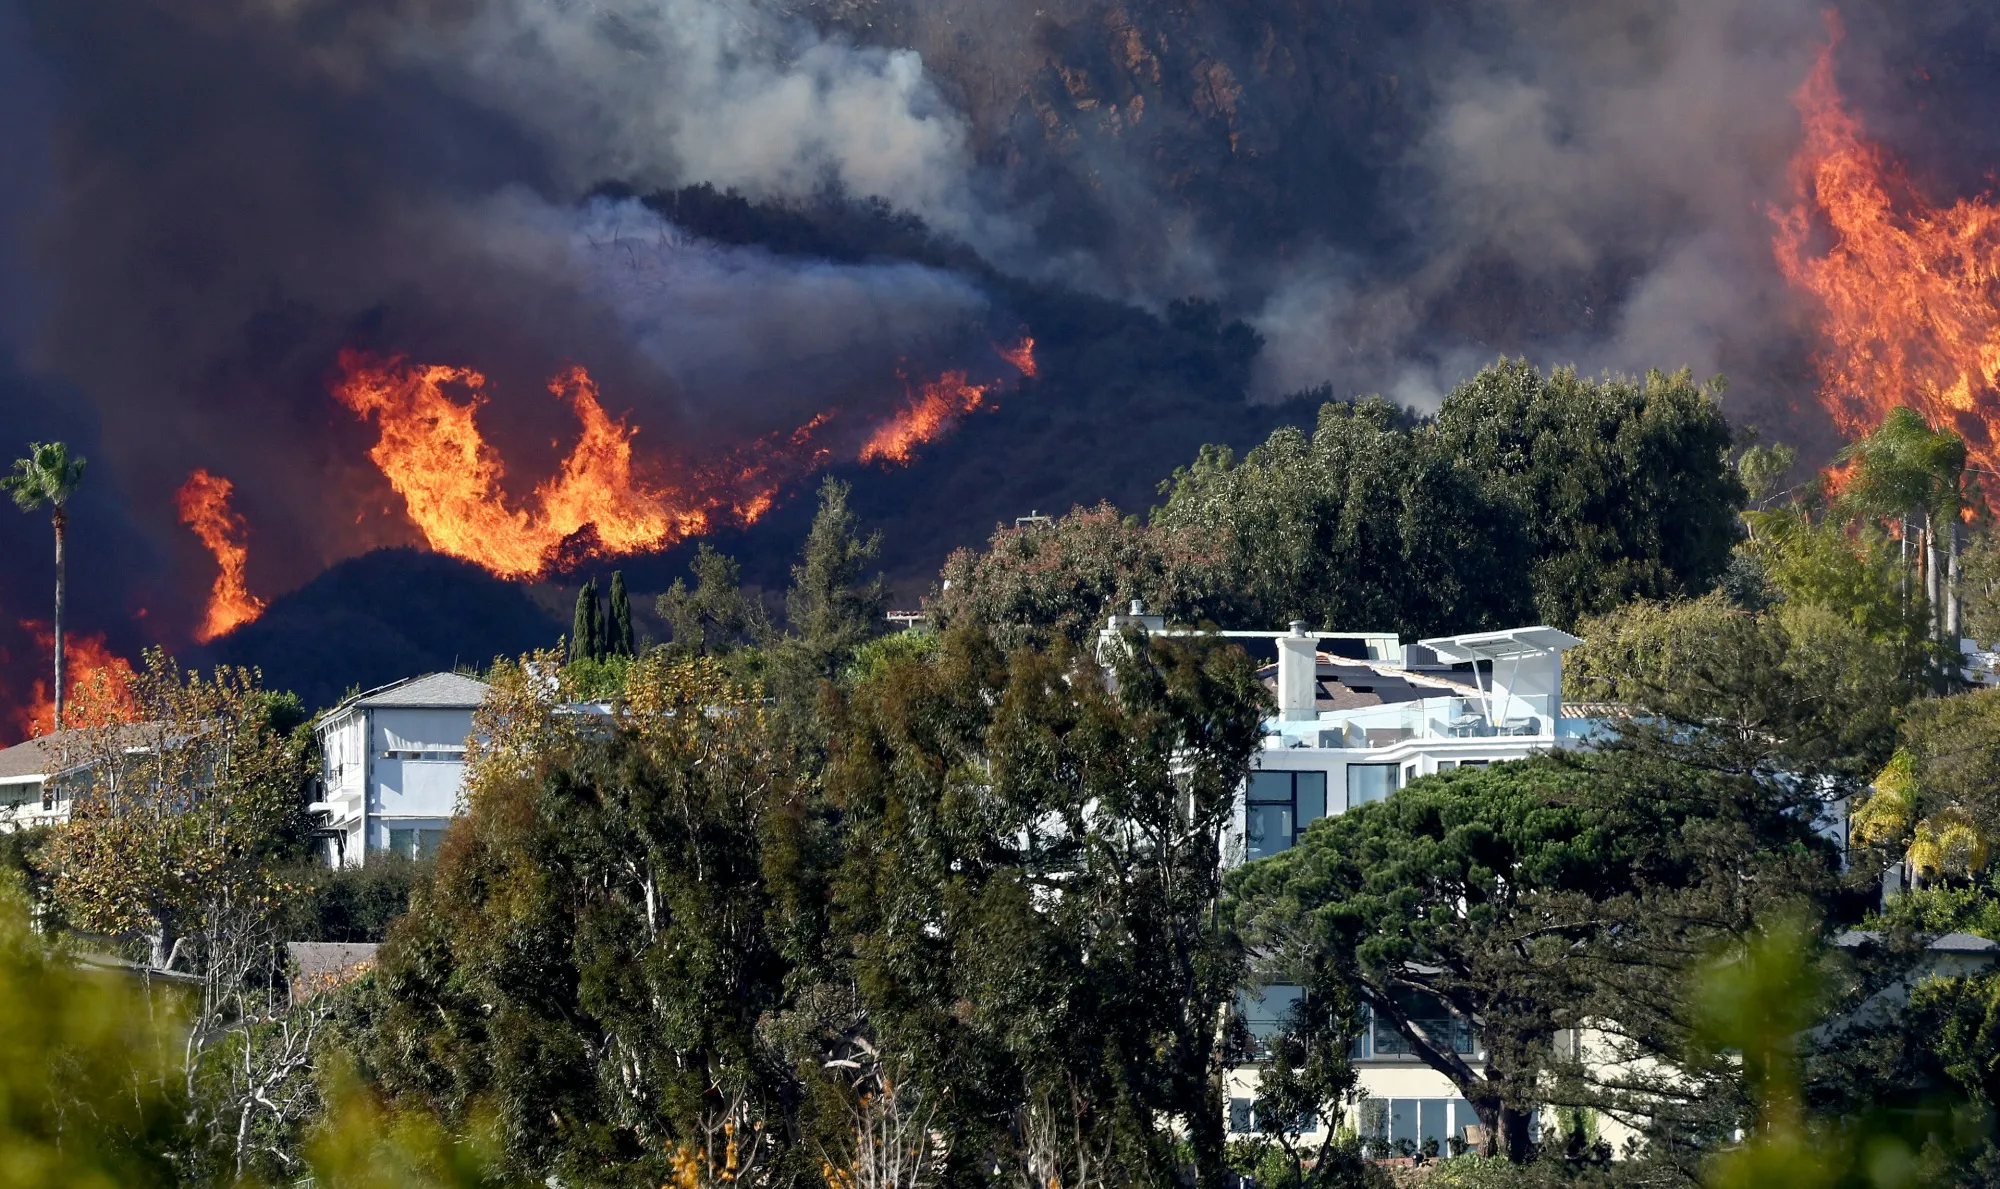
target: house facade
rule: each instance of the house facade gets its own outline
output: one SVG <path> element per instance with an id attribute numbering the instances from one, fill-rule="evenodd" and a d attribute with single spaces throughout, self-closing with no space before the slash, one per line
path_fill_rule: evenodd
<path id="1" fill-rule="evenodd" d="M 1311 822 L 1387 797 L 1417 778 L 1463 767 L 1480 767 L 1585 743 L 1603 725 L 1561 702 L 1563 653 L 1582 640 L 1544 625 L 1403 643 L 1393 632 L 1318 633 L 1295 621 L 1286 632 L 1222 632 L 1267 662 L 1259 672 L 1278 703 L 1239 799 L 1221 860 L 1231 867 L 1291 848 Z M 1427 1066 L 1392 1027 L 1369 1020 L 1351 1050 L 1360 1092 L 1341 1119 L 1316 1120 L 1308 1133 L 1317 1139 L 1329 1125 L 1350 1128 L 1382 1151 L 1427 1148 L 1440 1153 L 1477 1138 L 1478 1116 L 1448 1078 Z M 1241 996 L 1238 1009 L 1255 1046 L 1285 1028 L 1302 989 L 1272 984 Z M 1227 1129 L 1232 1139 L 1255 1135 L 1260 1065 L 1252 1060 L 1227 1074 Z M 1438 1005 L 1424 1031 L 1449 1043 L 1475 1064 L 1484 1059 L 1476 1032 Z M 1135 605 L 1130 614 L 1113 616 L 1100 638 L 1099 658 L 1128 630 L 1175 635 Z M 1404 1004 L 1414 1019 L 1426 1020 L 1424 1004 Z"/>
<path id="2" fill-rule="evenodd" d="M 322 819 L 327 861 L 332 865 L 363 866 L 371 854 L 397 853 L 414 858 L 430 854 L 440 842 L 451 818 L 459 812 L 473 715 L 491 691 L 486 684 L 460 674 L 441 673 L 408 679 L 350 698 L 321 717 L 315 727 L 321 751 L 321 797 L 308 808 Z"/>
<path id="3" fill-rule="evenodd" d="M 0 751 L 0 832 L 67 823 L 70 812 L 70 796 L 59 777 L 73 766 L 75 758 L 64 758 L 79 745 L 75 741 L 81 732 L 67 731 L 33 738 Z"/>

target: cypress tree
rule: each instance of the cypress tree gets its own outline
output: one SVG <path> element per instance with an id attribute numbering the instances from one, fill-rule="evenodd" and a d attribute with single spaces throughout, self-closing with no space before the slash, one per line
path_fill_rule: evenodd
<path id="1" fill-rule="evenodd" d="M 607 636 L 607 652 L 616 655 L 632 656 L 636 654 L 628 591 L 621 571 L 613 571 L 610 588 L 610 621 Z"/>
<path id="2" fill-rule="evenodd" d="M 603 633 L 596 585 L 593 577 L 580 588 L 573 617 L 570 651 L 570 660 L 598 659 L 603 653 Z"/>

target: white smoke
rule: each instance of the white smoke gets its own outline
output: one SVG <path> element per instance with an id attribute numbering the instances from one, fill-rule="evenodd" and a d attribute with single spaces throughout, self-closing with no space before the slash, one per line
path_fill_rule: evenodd
<path id="1" fill-rule="evenodd" d="M 830 385 L 849 372 L 856 357 L 908 354 L 957 331 L 987 310 L 987 298 L 962 277 L 908 262 L 846 263 L 778 257 L 762 249 L 722 245 L 690 235 L 636 200 L 593 199 L 579 206 L 555 206 L 518 187 L 501 193 L 456 222 L 472 251 L 550 291 L 571 291 L 616 322 L 621 335 L 685 392 L 781 391 L 791 403 L 823 401 L 838 388 L 815 388 L 815 378 Z"/>
<path id="2" fill-rule="evenodd" d="M 965 120 L 939 94 L 916 51 L 863 47 L 821 36 L 805 23 L 743 0 L 498 0 L 481 5 L 461 24 L 407 23 L 388 34 L 394 50 L 535 131 L 571 186 L 583 188 L 612 177 L 643 188 L 709 183 L 757 198 L 799 199 L 834 188 L 915 214 L 938 229 L 992 249 L 1011 237 L 1009 224 L 984 208 L 974 191 Z"/>
<path id="3" fill-rule="evenodd" d="M 1768 205 L 1783 195 L 1798 123 L 1789 98 L 1825 37 L 1817 0 L 1670 0 L 1666 4 L 1530 4 L 1513 7 L 1507 53 L 1482 40 L 1432 55 L 1442 94 L 1425 132 L 1411 147 L 1396 197 L 1418 249 L 1395 270 L 1362 271 L 1345 258 L 1309 257 L 1281 273 L 1252 321 L 1268 340 L 1255 380 L 1255 396 L 1270 398 L 1331 381 L 1340 395 L 1382 391 L 1426 410 L 1453 384 L 1505 351 L 1526 352 L 1540 364 L 1624 371 L 1689 366 L 1702 373 L 1744 364 L 1790 329 L 1791 310 L 1770 269 Z M 1484 306 L 1490 323 L 1512 328 L 1492 342 L 1440 329 L 1432 313 Z M 1514 288 L 1483 292 L 1485 278 L 1504 268 Z"/>

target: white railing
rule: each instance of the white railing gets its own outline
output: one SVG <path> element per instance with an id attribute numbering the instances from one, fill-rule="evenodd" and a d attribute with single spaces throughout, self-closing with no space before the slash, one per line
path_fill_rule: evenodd
<path id="1" fill-rule="evenodd" d="M 1316 720 L 1273 721 L 1273 733 L 1283 734 L 1287 745 L 1351 749 L 1384 749 L 1412 739 L 1486 739 L 1510 737 L 1553 738 L 1557 732 L 1554 700 L 1550 697 L 1502 694 L 1489 697 L 1451 696 L 1320 713 Z"/>

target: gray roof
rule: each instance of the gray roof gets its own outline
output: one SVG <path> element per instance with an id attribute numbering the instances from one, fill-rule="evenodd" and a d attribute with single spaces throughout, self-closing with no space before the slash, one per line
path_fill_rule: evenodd
<path id="1" fill-rule="evenodd" d="M 54 775 L 89 761 L 108 741 L 101 736 L 93 738 L 94 734 L 108 729 L 117 732 L 110 738 L 120 746 L 143 747 L 153 745 L 157 724 L 126 724 L 109 728 L 71 729 L 35 737 L 16 745 L 0 750 L 0 782 L 15 782 Z"/>
<path id="2" fill-rule="evenodd" d="M 369 708 L 475 708 L 483 704 L 492 689 L 489 685 L 458 673 L 433 673 L 396 682 L 366 692 L 343 704 L 343 709 L 349 706 Z"/>
<path id="3" fill-rule="evenodd" d="M 46 735 L 33 738 L 0 751 L 0 782 L 49 775 L 61 766 L 59 751 L 60 741 L 56 735 Z M 67 736 L 75 732 L 63 732 Z"/>
<path id="4" fill-rule="evenodd" d="M 1936 937 L 1928 943 L 1926 948 L 1934 952 L 1973 953 L 1991 953 L 2000 950 L 2000 944 L 1992 940 L 1963 932 L 1951 932 Z M 1851 930 L 1839 934 L 1835 939 L 1835 945 L 1851 948 L 1867 944 L 1878 944 L 1884 940 L 1885 934 L 1875 930 Z"/>

